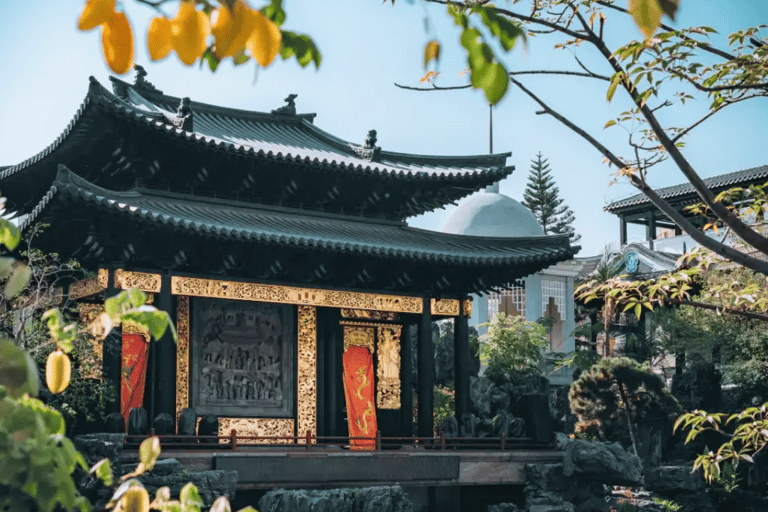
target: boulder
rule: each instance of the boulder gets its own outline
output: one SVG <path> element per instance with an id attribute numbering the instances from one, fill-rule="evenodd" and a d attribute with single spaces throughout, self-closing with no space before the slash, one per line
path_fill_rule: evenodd
<path id="1" fill-rule="evenodd" d="M 173 458 L 165 459 L 157 460 L 154 466 L 151 471 L 152 474 L 161 476 L 165 476 L 180 472 L 184 470 L 181 464 L 177 459 Z"/>
<path id="2" fill-rule="evenodd" d="M 413 512 L 413 507 L 408 497 L 399 486 L 383 486 L 354 489 L 306 490 L 290 490 L 278 489 L 270 491 L 259 500 L 258 508 L 259 512 Z"/>
<path id="3" fill-rule="evenodd" d="M 474 414 L 470 413 L 464 413 L 462 416 L 460 426 L 460 433 L 461 437 L 466 437 L 473 438 L 477 437 L 476 424 L 476 419 Z"/>
<path id="4" fill-rule="evenodd" d="M 703 491 L 705 483 L 700 470 L 692 472 L 692 465 L 685 465 L 683 466 L 662 466 L 649 468 L 644 471 L 645 487 L 650 491 L 667 495 L 676 495 L 679 493 L 690 493 Z"/>
<path id="5" fill-rule="evenodd" d="M 218 436 L 219 434 L 218 425 L 219 427 L 218 418 L 211 415 L 205 415 L 200 421 L 198 428 L 198 436 Z M 213 444 L 218 443 L 218 439 L 206 439 L 201 441 L 201 443 L 208 443 Z"/>
<path id="6" fill-rule="evenodd" d="M 477 421 L 476 428 L 476 433 L 478 438 L 492 437 L 494 433 L 494 428 L 493 423 L 491 419 L 482 419 Z"/>
<path id="7" fill-rule="evenodd" d="M 479 418 L 492 418 L 492 399 L 493 391 L 495 387 L 493 383 L 490 379 L 483 377 L 470 378 L 470 399 L 472 408 Z"/>
<path id="8" fill-rule="evenodd" d="M 182 470 L 167 474 L 161 475 L 154 472 L 146 473 L 138 478 L 153 497 L 158 489 L 167 485 L 170 489 L 172 498 L 177 499 L 182 488 L 189 482 L 194 484 L 206 506 L 209 507 L 218 496 L 225 496 L 231 500 L 235 497 L 238 474 L 236 470 L 217 470 L 198 472 L 187 472 Z M 167 469 L 171 469 L 172 464 L 168 464 Z"/>
<path id="9" fill-rule="evenodd" d="M 107 433 L 125 433 L 125 420 L 120 413 L 114 412 L 116 413 L 110 413 L 105 419 L 105 429 Z"/>
<path id="10" fill-rule="evenodd" d="M 453 416 L 449 416 L 442 421 L 439 428 L 444 434 L 447 439 L 453 439 L 459 436 L 459 425 L 457 419 Z"/>
<path id="11" fill-rule="evenodd" d="M 592 481 L 612 485 L 622 485 L 627 486 L 640 485 L 642 478 L 642 464 L 640 458 L 629 453 L 618 443 L 611 444 L 594 441 L 575 439 L 568 444 L 565 454 L 563 465 L 563 472 L 566 477 L 574 475 L 582 476 Z"/>
<path id="12" fill-rule="evenodd" d="M 97 433 L 75 436 L 74 440 L 75 448 L 81 452 L 90 466 L 105 458 L 109 459 L 113 467 L 117 467 L 119 463 L 123 445 L 127 434 L 121 433 L 117 434 L 113 433 Z"/>
<path id="13" fill-rule="evenodd" d="M 131 408 L 129 412 L 128 421 L 128 435 L 135 436 L 145 436 L 149 434 L 149 421 L 147 411 L 143 408 Z"/>
<path id="14" fill-rule="evenodd" d="M 175 432 L 174 425 L 174 421 L 170 414 L 166 413 L 161 413 L 155 417 L 152 428 L 154 429 L 155 435 L 161 436 L 168 435 L 173 435 Z"/>
<path id="15" fill-rule="evenodd" d="M 196 434 L 197 414 L 195 408 L 185 408 L 180 413 L 178 425 L 178 435 L 183 436 L 193 436 Z"/>
<path id="16" fill-rule="evenodd" d="M 487 512 L 520 512 L 520 508 L 516 505 L 512 503 L 504 503 L 496 505 L 491 505 L 487 508 Z"/>
<path id="17" fill-rule="evenodd" d="M 549 405 L 549 397 L 543 393 L 527 393 L 521 395 L 515 402 L 511 412 L 515 417 L 524 419 L 526 436 L 531 438 L 538 442 L 551 442 L 553 438 L 554 434 L 553 422 L 550 414 Z"/>

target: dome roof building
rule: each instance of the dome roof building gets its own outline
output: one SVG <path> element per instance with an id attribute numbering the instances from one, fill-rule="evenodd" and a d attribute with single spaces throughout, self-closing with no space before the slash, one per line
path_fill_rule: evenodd
<path id="1" fill-rule="evenodd" d="M 473 296 L 473 312 L 468 324 L 477 328 L 481 335 L 486 332 L 486 327 L 477 327 L 490 321 L 500 312 L 513 316 L 519 315 L 529 321 L 535 321 L 542 317 L 550 317 L 552 321 L 549 344 L 549 352 L 567 353 L 575 350 L 575 341 L 572 333 L 575 328 L 575 314 L 573 298 L 574 280 L 578 273 L 571 260 L 559 263 L 522 279 L 513 288 Z M 463 201 L 441 229 L 446 233 L 478 237 L 515 238 L 546 237 L 545 232 L 532 212 L 518 201 L 499 192 L 498 182 Z M 571 381 L 569 371 L 561 370 L 550 375 L 551 384 L 564 385 Z"/>

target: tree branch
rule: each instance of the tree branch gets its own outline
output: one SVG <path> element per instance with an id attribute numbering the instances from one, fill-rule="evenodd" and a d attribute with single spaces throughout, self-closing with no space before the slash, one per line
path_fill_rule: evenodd
<path id="1" fill-rule="evenodd" d="M 431 88 L 427 87 L 417 87 L 401 85 L 397 83 L 394 83 L 395 86 L 399 88 L 408 90 L 425 92 L 423 91 L 443 91 L 452 90 L 467 89 L 473 87 L 469 84 L 458 86 L 440 87 L 433 84 Z"/>

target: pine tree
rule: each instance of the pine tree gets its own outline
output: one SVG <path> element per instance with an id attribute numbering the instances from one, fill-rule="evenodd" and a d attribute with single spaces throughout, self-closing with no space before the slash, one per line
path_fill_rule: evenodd
<path id="1" fill-rule="evenodd" d="M 572 224 L 575 219 L 574 213 L 568 206 L 563 204 L 564 200 L 559 197 L 559 190 L 550 174 L 550 170 L 547 159 L 542 158 L 542 154 L 538 152 L 536 160 L 531 160 L 531 170 L 526 187 L 522 204 L 532 211 L 546 234 L 568 234 L 572 243 L 579 241 L 581 236 L 576 234 Z"/>

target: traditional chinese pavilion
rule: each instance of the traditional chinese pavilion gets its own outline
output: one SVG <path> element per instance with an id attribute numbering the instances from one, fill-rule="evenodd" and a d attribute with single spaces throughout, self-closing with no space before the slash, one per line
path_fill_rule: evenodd
<path id="1" fill-rule="evenodd" d="M 9 209 L 23 216 L 23 228 L 40 221 L 52 225 L 38 237 L 38 248 L 76 259 L 97 277 L 72 283 L 68 297 L 93 304 L 121 289 L 138 288 L 150 293 L 155 305 L 177 319 L 178 345 L 168 336 L 149 346 L 131 328 L 112 336 L 123 355 L 104 352 L 104 377 L 120 381 L 123 410 L 143 404 L 153 417 L 161 412 L 176 417 L 187 406 L 219 418 L 220 432 L 265 435 L 370 436 L 378 429 L 384 437 L 412 435 L 412 351 L 418 354 L 418 435 L 432 436 L 432 392 L 434 375 L 431 322 L 443 318 L 455 318 L 457 415 L 468 411 L 469 361 L 467 317 L 471 307 L 468 295 L 508 288 L 518 279 L 575 255 L 567 236 L 479 237 L 433 232 L 408 227 L 406 218 L 440 208 L 496 182 L 514 170 L 506 164 L 509 153 L 474 156 L 431 156 L 388 152 L 377 146 L 375 130 L 360 144 L 346 142 L 316 127 L 313 114 L 297 114 L 294 94 L 272 113 L 236 110 L 166 95 L 147 82 L 141 68 L 133 85 L 112 77 L 112 92 L 91 77 L 86 98 L 65 131 L 42 152 L 0 172 L 0 185 Z"/>

